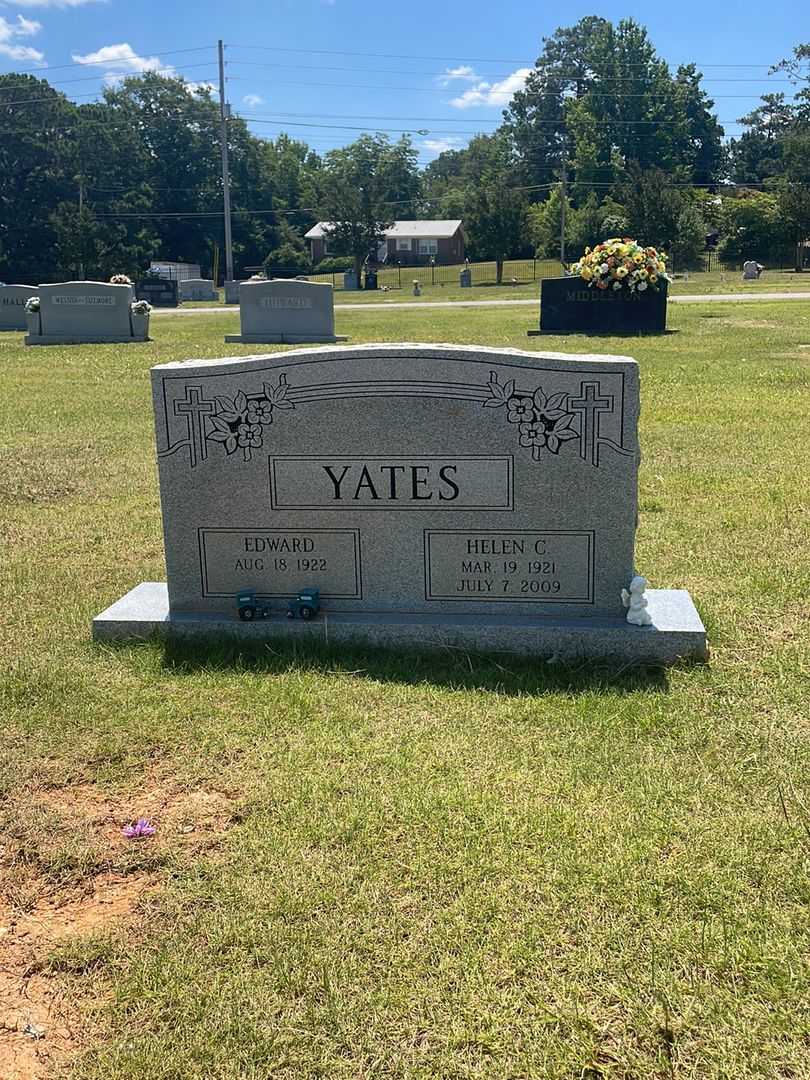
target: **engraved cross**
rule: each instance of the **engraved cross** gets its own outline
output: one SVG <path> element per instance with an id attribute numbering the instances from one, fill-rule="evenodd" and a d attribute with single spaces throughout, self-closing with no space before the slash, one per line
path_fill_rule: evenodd
<path id="1" fill-rule="evenodd" d="M 580 436 L 580 456 L 589 463 L 594 466 L 598 465 L 598 443 L 599 413 L 613 411 L 613 396 L 599 397 L 600 386 L 599 382 L 581 382 L 581 398 L 570 399 L 570 408 L 582 413 Z"/>
<path id="2" fill-rule="evenodd" d="M 201 398 L 201 388 L 192 386 L 185 386 L 186 396 L 185 401 L 175 400 L 174 405 L 174 415 L 186 415 L 189 429 L 191 460 L 191 467 L 195 466 L 198 460 L 205 460 L 207 456 L 205 425 L 205 417 L 213 414 L 215 410 L 215 403 Z"/>

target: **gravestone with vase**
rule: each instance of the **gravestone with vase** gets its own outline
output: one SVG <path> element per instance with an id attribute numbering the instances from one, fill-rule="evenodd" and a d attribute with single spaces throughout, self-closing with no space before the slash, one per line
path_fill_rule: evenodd
<path id="1" fill-rule="evenodd" d="M 149 318 L 149 304 L 135 299 L 132 285 L 84 281 L 39 285 L 36 296 L 27 302 L 28 333 L 25 339 L 25 345 L 142 342 L 148 340 Z"/>
<path id="2" fill-rule="evenodd" d="M 37 287 L 21 285 L 8 285 L 0 284 L 0 331 L 24 331 L 27 327 L 25 304 L 32 297 L 38 295 Z"/>
<path id="3" fill-rule="evenodd" d="M 167 363 L 152 369 L 152 379 L 167 581 L 142 583 L 94 620 L 94 635 L 102 640 L 167 635 L 197 637 L 303 635 L 322 641 L 364 640 L 375 644 L 516 652 L 547 658 L 610 657 L 626 663 L 662 663 L 706 655 L 706 632 L 686 591 L 648 588 L 634 561 L 637 516 L 639 383 L 636 361 L 622 356 L 542 354 L 475 346 L 387 344 L 298 350 L 283 354 Z M 291 599 L 312 588 L 320 591 L 321 612 L 307 624 L 284 617 Z M 237 595 L 257 595 L 268 618 L 246 625 L 237 616 Z"/>

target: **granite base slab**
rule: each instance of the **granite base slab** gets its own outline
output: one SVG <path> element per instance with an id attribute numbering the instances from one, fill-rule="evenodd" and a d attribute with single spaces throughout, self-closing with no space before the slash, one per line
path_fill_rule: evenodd
<path id="1" fill-rule="evenodd" d="M 687 590 L 647 590 L 651 627 L 630 626 L 623 618 L 582 618 L 447 614 L 352 613 L 323 611 L 312 621 L 288 620 L 283 613 L 258 622 L 242 622 L 237 615 L 194 613 L 170 614 L 167 587 L 163 582 L 143 582 L 92 620 L 94 640 L 123 642 L 154 637 L 260 640 L 282 637 L 331 643 L 360 640 L 378 646 L 429 648 L 455 647 L 478 652 L 502 652 L 565 660 L 589 658 L 615 660 L 625 663 L 666 665 L 685 659 L 707 660 L 706 630 Z"/>
<path id="2" fill-rule="evenodd" d="M 24 345 L 59 345 L 94 344 L 144 343 L 150 340 L 148 336 L 129 336 L 125 337 L 117 336 L 59 336 L 27 334 L 24 340 Z"/>
<path id="3" fill-rule="evenodd" d="M 226 343 L 261 344 L 330 344 L 349 340 L 348 336 L 327 336 L 280 334 L 261 334 L 257 335 L 245 334 L 226 335 L 224 339 Z"/>

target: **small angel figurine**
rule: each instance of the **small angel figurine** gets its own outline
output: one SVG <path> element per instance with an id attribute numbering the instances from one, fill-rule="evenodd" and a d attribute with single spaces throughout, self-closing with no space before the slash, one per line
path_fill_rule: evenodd
<path id="1" fill-rule="evenodd" d="M 621 596 L 624 607 L 628 609 L 626 619 L 628 623 L 640 626 L 651 625 L 652 621 L 650 614 L 647 610 L 648 602 L 644 595 L 648 581 L 642 576 L 634 576 L 630 583 L 629 590 L 622 589 Z"/>

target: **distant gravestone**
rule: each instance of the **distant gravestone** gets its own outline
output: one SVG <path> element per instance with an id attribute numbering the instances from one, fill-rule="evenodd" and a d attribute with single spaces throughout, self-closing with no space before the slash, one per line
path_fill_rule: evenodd
<path id="1" fill-rule="evenodd" d="M 177 307 L 179 302 L 178 295 L 178 284 L 176 280 L 147 276 L 139 281 L 135 287 L 136 297 L 147 301 L 152 307 Z"/>
<path id="2" fill-rule="evenodd" d="M 179 292 L 181 300 L 190 301 L 211 301 L 219 299 L 218 294 L 215 288 L 213 280 L 207 279 L 197 279 L 189 278 L 179 280 Z"/>
<path id="3" fill-rule="evenodd" d="M 38 288 L 22 285 L 0 285 L 0 331 L 24 331 L 27 327 L 25 307 L 26 301 L 32 297 L 38 295 Z"/>
<path id="4" fill-rule="evenodd" d="M 592 288 L 578 276 L 564 278 L 542 279 L 541 286 L 540 330 L 530 330 L 529 335 L 583 333 L 634 334 L 664 333 L 666 327 L 667 299 L 667 282 L 663 280 L 658 291 L 631 292 L 626 287 L 618 290 Z"/>
<path id="5" fill-rule="evenodd" d="M 148 316 L 135 316 L 130 308 L 135 294 L 131 285 L 85 281 L 39 285 L 37 292 L 40 299 L 40 311 L 29 318 L 29 332 L 25 339 L 26 345 L 94 343 L 123 343 L 148 340 Z"/>
<path id="6" fill-rule="evenodd" d="M 239 304 L 239 292 L 242 282 L 237 280 L 226 280 L 224 283 L 224 291 L 225 303 L 230 304 Z"/>
<path id="7" fill-rule="evenodd" d="M 611 656 L 624 662 L 662 662 L 706 654 L 705 632 L 687 592 L 646 589 L 633 564 L 637 503 L 639 385 L 637 364 L 627 357 L 544 355 L 478 347 L 396 344 L 294 351 L 285 354 L 164 364 L 151 370 L 168 583 L 141 584 L 94 621 L 95 636 L 108 639 L 167 634 L 198 636 L 306 634 L 331 643 L 355 638 L 386 645 L 497 650 L 560 658 Z M 322 612 L 307 626 L 284 617 L 287 602 L 303 589 L 320 589 Z M 237 618 L 237 594 L 252 589 L 270 611 L 270 619 L 247 625 Z"/>
<path id="8" fill-rule="evenodd" d="M 357 291 L 360 289 L 360 285 L 358 277 L 354 270 L 344 271 L 343 278 L 343 285 L 344 291 Z"/>
<path id="9" fill-rule="evenodd" d="M 333 290 L 331 284 L 292 280 L 245 281 L 240 288 L 240 335 L 226 335 L 225 342 L 258 343 L 333 343 L 345 339 L 335 335 Z"/>

